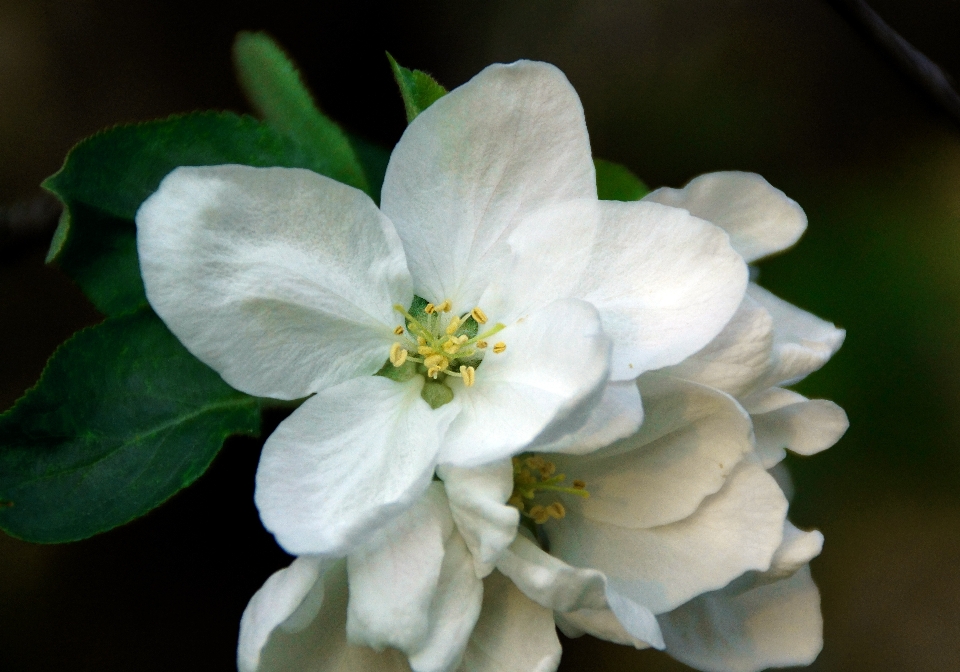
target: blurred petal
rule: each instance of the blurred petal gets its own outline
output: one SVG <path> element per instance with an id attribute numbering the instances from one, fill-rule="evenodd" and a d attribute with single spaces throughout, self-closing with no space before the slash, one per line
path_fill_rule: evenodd
<path id="1" fill-rule="evenodd" d="M 440 440 L 455 411 L 447 406 L 434 410 L 419 397 L 424 378 L 416 377 L 403 384 L 382 377 L 372 376 L 351 380 L 308 399 L 274 431 L 265 444 L 257 472 L 255 499 L 264 526 L 275 535 L 279 544 L 292 554 L 319 554 L 343 556 L 374 531 L 417 501 L 431 481 Z"/>
<path id="2" fill-rule="evenodd" d="M 634 637 L 626 630 L 610 608 L 603 609 L 584 609 L 565 613 L 555 612 L 554 617 L 558 627 L 567 637 L 574 638 L 587 634 L 603 640 L 640 649 L 650 648 L 650 644 Z"/>
<path id="3" fill-rule="evenodd" d="M 392 225 L 363 192 L 306 170 L 227 165 L 206 167 L 181 167 L 170 173 L 137 213 L 139 259 L 147 294 L 153 308 L 189 351 L 217 371 L 231 386 L 253 395 L 287 399 L 301 398 L 354 377 L 374 374 L 386 359 L 398 319 L 391 306 L 411 304 L 412 286 L 402 246 Z"/>
<path id="4" fill-rule="evenodd" d="M 499 354 L 488 351 L 477 371 L 475 385 L 466 388 L 458 378 L 447 379 L 456 396 L 448 406 L 459 408 L 459 414 L 445 437 L 439 462 L 459 466 L 473 466 L 502 459 L 518 452 L 541 434 L 549 436 L 559 427 L 568 429 L 568 415 L 587 419 L 577 413 L 583 407 L 598 403 L 608 379 L 610 340 L 603 332 L 595 308 L 584 301 L 566 299 L 557 301 L 507 327 L 494 337 L 507 344 L 506 350 Z"/>
<path id="5" fill-rule="evenodd" d="M 516 257 L 505 279 L 492 287 L 485 301 L 508 317 L 544 304 L 548 297 L 571 296 L 591 302 L 600 313 L 604 331 L 613 339 L 611 374 L 614 380 L 632 379 L 645 371 L 677 363 L 707 345 L 726 325 L 741 302 L 747 281 L 747 268 L 720 229 L 682 210 L 650 203 L 581 200 L 554 207 L 524 222 L 508 239 Z"/>
<path id="6" fill-rule="evenodd" d="M 771 388 L 746 399 L 743 404 L 752 415 L 756 437 L 757 451 L 765 467 L 769 468 L 784 458 L 784 448 L 802 455 L 811 455 L 833 446 L 843 435 L 850 425 L 844 410 L 830 400 L 810 400 L 794 392 L 778 388 Z"/>
<path id="7" fill-rule="evenodd" d="M 768 312 L 749 296 L 744 296 L 743 301 L 734 316 L 721 333 L 704 348 L 678 364 L 660 371 L 665 374 L 689 380 L 721 390 L 735 397 L 753 391 L 767 376 L 772 366 L 773 330 L 773 321 Z"/>
<path id="8" fill-rule="evenodd" d="M 558 69 L 548 64 L 520 61 L 510 65 L 492 65 L 430 106 L 408 126 L 391 157 L 382 189 L 382 210 L 395 224 L 407 252 L 417 294 L 433 302 L 451 298 L 455 309 L 464 313 L 474 307 L 487 284 L 502 271 L 509 255 L 504 241 L 511 230 L 530 213 L 547 205 L 577 198 L 596 198 L 595 174 L 582 107 L 574 89 Z"/>
<path id="9" fill-rule="evenodd" d="M 308 626 L 318 613 L 324 598 L 324 584 L 322 578 L 330 563 L 325 564 L 319 557 L 300 556 L 288 567 L 273 574 L 251 599 L 241 618 L 238 648 L 238 672 L 255 672 L 259 669 L 261 653 L 273 632 L 280 626 L 288 632 L 297 632 Z"/>
<path id="10" fill-rule="evenodd" d="M 819 593 L 806 566 L 788 578 L 734 594 L 721 590 L 703 595 L 659 618 L 670 655 L 685 663 L 706 672 L 755 672 L 771 667 L 801 666 L 810 664 L 820 652 L 823 640 Z"/>
<path id="11" fill-rule="evenodd" d="M 702 593 L 720 588 L 747 571 L 769 569 L 772 556 L 781 543 L 787 503 L 775 481 L 757 464 L 743 462 L 729 477 L 721 490 L 705 500 L 692 516 L 671 524 L 649 529 L 632 529 L 588 517 L 569 506 L 565 519 L 546 523 L 551 553 L 575 566 L 593 568 L 603 572 L 617 592 L 658 614 L 668 611 Z"/>
<path id="12" fill-rule="evenodd" d="M 640 378 L 639 386 L 647 408 L 647 418 L 637 434 L 591 454 L 575 457 L 551 456 L 560 473 L 585 481 L 590 498 L 565 497 L 566 508 L 588 519 L 626 528 L 648 528 L 675 522 L 693 514 L 705 498 L 717 492 L 742 459 L 754 449 L 749 417 L 732 398 L 714 389 L 651 372 Z"/>
<path id="13" fill-rule="evenodd" d="M 556 633 L 552 612 L 524 596 L 508 579 L 498 572 L 493 572 L 484 581 L 483 605 L 480 617 L 470 638 L 459 672 L 553 672 L 559 664 L 561 653 L 561 646 Z"/>
<path id="14" fill-rule="evenodd" d="M 246 656 L 250 652 L 244 648 L 252 642 L 250 626 L 245 634 L 242 620 L 238 662 L 239 672 L 356 672 L 362 670 L 375 670 L 379 672 L 411 672 L 404 655 L 394 649 L 379 653 L 368 647 L 351 645 L 346 640 L 346 613 L 348 598 L 346 562 L 339 561 L 326 568 L 314 592 L 319 598 L 313 610 L 317 615 L 291 630 L 286 622 L 268 634 L 269 638 L 259 652 L 259 662 Z M 252 599 L 248 611 L 261 608 L 275 597 L 269 595 L 289 579 L 271 585 L 272 576 L 257 595 L 265 595 L 256 608 Z M 291 567 L 274 575 L 293 569 L 302 559 L 295 560 Z M 245 618 L 249 624 L 250 618 L 245 611 Z"/>
<path id="15" fill-rule="evenodd" d="M 408 654 L 414 672 L 432 672 L 453 669 L 461 656 L 470 632 L 479 614 L 482 595 L 481 583 L 474 573 L 471 557 L 453 522 L 442 484 L 434 482 L 419 502 L 374 536 L 367 545 L 350 555 L 348 562 L 350 594 L 347 623 L 348 638 L 351 642 L 368 645 L 378 650 L 388 647 L 396 648 Z"/>
<path id="16" fill-rule="evenodd" d="M 734 171 L 725 171 L 702 175 L 690 181 L 683 189 L 661 188 L 649 193 L 643 200 L 685 209 L 694 215 L 722 227 L 729 235 L 734 249 L 748 262 L 782 251 L 797 242 L 807 226 L 807 218 L 798 204 L 757 174 Z"/>
<path id="17" fill-rule="evenodd" d="M 774 368 L 769 377 L 768 385 L 790 384 L 796 382 L 824 365 L 841 346 L 845 336 L 845 331 L 779 298 L 752 282 L 747 290 L 749 295 L 769 312 L 774 322 Z"/>
<path id="18" fill-rule="evenodd" d="M 516 536 L 519 522 L 519 510 L 505 504 L 513 490 L 513 468 L 510 460 L 503 460 L 487 465 L 467 469 L 450 466 L 439 466 L 437 474 L 443 480 L 453 518 L 459 531 L 471 552 L 477 577 L 483 578 L 492 571 L 497 558 L 513 541 Z"/>

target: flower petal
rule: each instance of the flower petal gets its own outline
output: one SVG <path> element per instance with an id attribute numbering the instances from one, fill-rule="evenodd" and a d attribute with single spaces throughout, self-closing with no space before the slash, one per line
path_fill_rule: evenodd
<path id="1" fill-rule="evenodd" d="M 757 174 L 734 171 L 725 171 L 702 175 L 690 181 L 683 189 L 659 188 L 642 199 L 687 210 L 692 214 L 720 226 L 729 234 L 733 247 L 748 262 L 782 251 L 797 242 L 807 226 L 807 218 L 798 204 Z"/>
<path id="2" fill-rule="evenodd" d="M 811 455 L 833 446 L 843 435 L 849 427 L 849 421 L 843 409 L 832 401 L 819 399 L 811 400 L 795 392 L 779 388 L 771 388 L 760 393 L 753 395 L 743 402 L 752 416 L 756 436 L 757 452 L 764 465 L 768 469 L 783 459 L 785 448 L 802 455 Z"/>
<path id="3" fill-rule="evenodd" d="M 781 541 L 787 503 L 775 481 L 760 466 L 750 462 L 742 462 L 718 493 L 706 499 L 694 514 L 678 522 L 650 529 L 632 529 L 588 518 L 570 506 L 564 519 L 545 524 L 552 554 L 575 566 L 595 568 L 606 575 L 611 588 L 658 614 L 672 609 L 701 593 L 717 589 L 750 570 L 766 570 Z"/>
<path id="4" fill-rule="evenodd" d="M 513 490 L 513 471 L 511 460 L 503 460 L 491 464 L 473 468 L 462 468 L 445 465 L 440 466 L 437 471 L 439 477 L 443 480 L 453 518 L 472 555 L 477 577 L 482 578 L 490 574 L 498 557 L 513 541 L 516 536 L 519 522 L 519 510 L 505 504 Z"/>
<path id="5" fill-rule="evenodd" d="M 670 655 L 685 663 L 706 672 L 754 672 L 771 667 L 805 666 L 813 662 L 821 650 L 823 641 L 819 593 L 806 566 L 788 578 L 768 584 L 760 584 L 749 590 L 732 594 L 724 589 L 703 595 L 659 618 Z"/>
<path id="6" fill-rule="evenodd" d="M 574 638 L 588 634 L 600 639 L 640 649 L 650 648 L 650 644 L 632 636 L 618 619 L 610 608 L 596 610 L 584 609 L 565 613 L 555 612 L 554 617 L 558 627 L 567 637 Z"/>
<path id="7" fill-rule="evenodd" d="M 403 250 L 393 226 L 363 192 L 306 170 L 227 165 L 207 167 L 181 167 L 170 173 L 137 213 L 139 259 L 147 296 L 153 308 L 189 351 L 214 369 L 233 387 L 254 395 L 294 400 L 354 377 L 374 374 L 386 360 L 397 318 L 392 307 L 397 302 L 407 307 L 412 299 L 412 288 Z"/>
<path id="8" fill-rule="evenodd" d="M 255 500 L 264 526 L 275 535 L 279 544 L 292 554 L 318 554 L 344 556 L 370 534 L 417 501 L 431 481 L 440 439 L 455 411 L 444 406 L 434 411 L 420 396 L 424 378 L 418 376 L 403 384 L 381 377 L 372 376 L 351 380 L 324 391 L 306 401 L 274 431 L 265 444 L 258 467 Z"/>
<path id="9" fill-rule="evenodd" d="M 517 539 L 501 557 L 497 566 L 502 573 L 511 578 L 520 590 L 534 601 L 557 612 L 572 616 L 568 620 L 579 620 L 589 624 L 597 620 L 600 613 L 609 610 L 614 614 L 631 643 L 638 641 L 663 649 L 664 643 L 655 616 L 645 607 L 609 588 L 606 577 L 599 571 L 574 567 L 543 551 L 526 536 L 518 535 Z"/>
<path id="10" fill-rule="evenodd" d="M 544 304 L 549 298 L 570 296 L 588 301 L 599 311 L 605 332 L 614 340 L 611 373 L 614 380 L 632 379 L 645 371 L 675 364 L 707 345 L 726 325 L 741 302 L 747 282 L 747 268 L 721 229 L 682 210 L 651 203 L 577 200 L 537 212 L 514 231 L 508 240 L 514 255 L 510 268 L 482 300 L 505 319 Z"/>
<path id="11" fill-rule="evenodd" d="M 459 466 L 473 466 L 501 459 L 518 452 L 540 436 L 553 437 L 557 426 L 569 431 L 566 421 L 570 415 L 587 419 L 577 414 L 581 407 L 596 404 L 603 393 L 609 370 L 610 339 L 603 333 L 596 310 L 588 303 L 572 299 L 557 301 L 509 326 L 497 335 L 507 346 L 503 353 L 488 352 L 477 371 L 475 385 L 467 388 L 458 378 L 448 380 L 454 391 L 454 399 L 448 406 L 458 407 L 459 414 L 446 435 L 439 462 Z"/>
<path id="12" fill-rule="evenodd" d="M 581 197 L 596 198 L 595 172 L 582 107 L 576 93 L 561 71 L 546 63 L 522 61 L 509 65 L 492 65 L 430 106 L 409 125 L 391 155 L 382 190 L 382 210 L 394 223 L 406 249 L 417 294 L 433 302 L 449 298 L 459 312 L 469 311 L 477 302 L 491 278 L 496 277 L 507 261 L 506 234 L 530 213 L 546 205 Z"/>
<path id="13" fill-rule="evenodd" d="M 322 577 L 330 564 L 315 556 L 300 556 L 288 567 L 273 574 L 250 600 L 241 618 L 237 657 L 239 672 L 256 672 L 260 666 L 261 653 L 274 631 L 281 627 L 288 632 L 297 632 L 308 626 L 320 610 L 324 596 L 324 584 Z"/>
<path id="14" fill-rule="evenodd" d="M 754 390 L 766 379 L 773 365 L 772 357 L 773 341 L 773 321 L 768 312 L 747 294 L 737 311 L 722 332 L 705 347 L 678 364 L 664 369 L 662 373 L 692 381 L 721 390 L 737 398 Z"/>
<path id="15" fill-rule="evenodd" d="M 752 282 L 747 291 L 749 295 L 769 312 L 774 322 L 774 370 L 769 374 L 768 385 L 786 385 L 794 383 L 823 366 L 842 345 L 845 335 L 845 331 L 779 298 Z"/>
<path id="16" fill-rule="evenodd" d="M 577 457 L 551 457 L 560 472 L 584 481 L 590 494 L 589 498 L 568 497 L 564 499 L 567 508 L 589 519 L 626 528 L 647 528 L 675 522 L 693 514 L 705 498 L 717 492 L 741 460 L 753 450 L 750 418 L 732 398 L 718 390 L 651 372 L 638 380 L 647 410 L 647 420 L 633 436 L 591 454 Z"/>
<path id="17" fill-rule="evenodd" d="M 585 422 L 578 418 L 572 418 L 571 426 L 580 428 L 565 433 L 561 430 L 555 433 L 555 437 L 546 437 L 542 435 L 529 447 L 530 451 L 561 453 L 579 455 L 589 453 L 636 433 L 643 420 L 643 409 L 640 393 L 634 380 L 608 382 L 604 389 L 602 396 L 597 404 L 591 407 L 585 405 L 583 412 L 586 416 Z"/>
<path id="18" fill-rule="evenodd" d="M 481 615 L 470 638 L 459 672 L 553 672 L 558 666 L 561 655 L 561 645 L 556 633 L 552 612 L 524 596 L 508 579 L 498 572 L 493 572 L 484 581 L 484 594 Z"/>
<path id="19" fill-rule="evenodd" d="M 434 482 L 422 499 L 386 528 L 376 533 L 366 545 L 349 556 L 348 563 L 350 594 L 347 622 L 348 639 L 354 643 L 368 645 L 378 650 L 388 647 L 396 648 L 408 654 L 414 672 L 437 672 L 453 669 L 462 654 L 471 631 L 479 615 L 482 596 L 482 582 L 475 576 L 470 554 L 454 525 L 442 484 Z"/>
<path id="20" fill-rule="evenodd" d="M 380 672 L 411 672 L 406 660 L 399 651 L 389 650 L 379 653 L 368 647 L 351 645 L 346 640 L 346 613 L 348 598 L 346 564 L 343 560 L 322 565 L 322 579 L 315 581 L 312 588 L 305 588 L 309 581 L 303 580 L 309 572 L 302 567 L 304 558 L 298 558 L 290 567 L 275 574 L 253 598 L 241 622 L 240 643 L 238 649 L 238 667 L 241 672 L 288 672 L 292 670 L 319 672 L 355 672 L 359 670 L 376 670 Z M 277 622 L 294 606 L 295 594 L 310 591 L 304 603 L 309 603 L 315 616 L 290 629 L 288 621 L 269 631 L 262 629 L 271 622 Z M 307 559 L 306 564 L 318 562 Z M 293 614 L 298 617 L 302 608 Z"/>

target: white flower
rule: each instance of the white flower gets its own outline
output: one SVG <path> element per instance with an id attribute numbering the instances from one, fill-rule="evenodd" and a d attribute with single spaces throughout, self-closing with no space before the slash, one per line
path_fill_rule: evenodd
<path id="1" fill-rule="evenodd" d="M 580 100 L 561 72 L 547 64 L 523 62 L 490 67 L 416 117 L 393 152 L 384 183 L 380 210 L 361 192 L 307 171 L 226 166 L 176 169 L 136 215 L 141 268 L 150 304 L 188 349 L 236 388 L 255 395 L 291 400 L 312 395 L 267 439 L 258 471 L 256 500 L 263 522 L 287 551 L 303 557 L 269 581 L 247 609 L 238 657 L 242 669 L 278 669 L 258 659 L 273 628 L 327 623 L 326 606 L 315 612 L 328 570 L 350 584 L 349 608 L 333 608 L 341 629 L 317 656 L 336 656 L 346 641 L 402 650 L 417 672 L 452 669 L 485 631 L 499 644 L 479 644 L 488 653 L 510 639 L 480 613 L 484 581 L 508 585 L 492 566 L 517 534 L 518 511 L 504 504 L 514 487 L 510 456 L 529 449 L 584 453 L 637 431 L 643 412 L 634 379 L 643 372 L 680 362 L 713 339 L 736 311 L 746 286 L 746 267 L 720 229 L 682 210 L 653 203 L 600 202 Z M 536 623 L 550 622 L 549 611 L 526 604 Z M 496 590 L 484 608 L 503 610 L 503 596 Z M 337 566 L 319 558 L 348 558 Z"/>
<path id="2" fill-rule="evenodd" d="M 646 408 L 646 421 L 638 433 L 589 455 L 549 457 L 558 468 L 586 481 L 590 499 L 564 498 L 567 516 L 547 522 L 540 537 L 549 554 L 528 538 L 519 536 L 496 565 L 533 600 L 556 611 L 556 621 L 568 635 L 588 634 L 637 647 L 656 645 L 698 669 L 722 672 L 748 672 L 774 666 L 808 664 L 823 645 L 819 595 L 806 564 L 821 551 L 821 533 L 799 531 L 786 520 L 787 501 L 776 481 L 766 471 L 782 459 L 784 447 L 806 455 L 832 446 L 848 427 L 845 413 L 832 402 L 806 399 L 779 386 L 797 381 L 824 364 L 842 343 L 844 332 L 753 285 L 738 312 L 713 343 L 680 364 L 643 375 L 638 381 Z M 807 223 L 799 206 L 754 174 L 717 173 L 699 177 L 682 190 L 659 190 L 647 197 L 682 207 L 727 229 L 734 245 L 749 262 L 795 243 Z M 657 627 L 630 605 L 640 604 L 657 615 Z"/>
<path id="3" fill-rule="evenodd" d="M 646 370 L 678 363 L 716 337 L 740 303 L 746 283 L 746 268 L 720 229 L 681 210 L 653 203 L 598 202 L 587 132 L 578 96 L 558 69 L 539 62 L 492 66 L 433 105 L 410 124 L 392 155 L 383 187 L 381 209 L 359 191 L 305 170 L 235 166 L 187 167 L 172 171 L 137 213 L 139 260 L 150 304 L 184 345 L 237 389 L 260 396 L 291 400 L 312 395 L 267 439 L 258 471 L 256 501 L 264 524 L 290 553 L 345 556 L 422 498 L 438 466 L 469 467 L 501 460 L 528 448 L 585 451 L 635 431 L 642 417 L 639 395 L 630 381 Z M 411 314 L 416 295 L 438 307 L 424 318 Z"/>

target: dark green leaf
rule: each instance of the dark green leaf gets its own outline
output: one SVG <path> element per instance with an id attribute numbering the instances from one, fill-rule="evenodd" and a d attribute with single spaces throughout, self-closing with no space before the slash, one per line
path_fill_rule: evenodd
<path id="1" fill-rule="evenodd" d="M 639 200 L 651 191 L 636 175 L 623 165 L 601 159 L 594 159 L 596 171 L 596 177 L 599 199 L 604 200 L 633 201 Z"/>
<path id="2" fill-rule="evenodd" d="M 65 209 L 48 255 L 48 261 L 56 260 L 79 285 L 98 308 L 109 315 L 130 311 L 143 305 L 143 290 L 131 276 L 136 267 L 134 216 L 141 203 L 157 189 L 161 180 L 176 167 L 235 163 L 257 166 L 301 167 L 323 172 L 324 166 L 297 143 L 269 126 L 250 117 L 226 113 L 198 113 L 163 120 L 109 129 L 82 141 L 72 149 L 60 171 L 45 181 L 44 186 L 63 201 Z"/>
<path id="3" fill-rule="evenodd" d="M 354 135 L 349 135 L 350 141 L 367 177 L 370 186 L 369 193 L 379 206 L 381 189 L 390 157 L 391 151 L 381 146 Z"/>
<path id="4" fill-rule="evenodd" d="M 0 527 L 16 537 L 37 542 L 62 542 L 85 538 L 141 516 L 196 480 L 207 468 L 229 434 L 253 434 L 259 431 L 259 401 L 228 387 L 217 374 L 193 357 L 175 338 L 152 311 L 145 309 L 131 315 L 109 318 L 101 324 L 77 333 L 54 353 L 39 383 L 0 418 Z"/>
<path id="5" fill-rule="evenodd" d="M 446 89 L 428 74 L 419 70 L 410 70 L 399 65 L 388 52 L 387 56 L 404 103 L 408 123 L 412 122 L 414 118 L 447 93 Z"/>
<path id="6" fill-rule="evenodd" d="M 294 62 L 274 40 L 264 33 L 241 32 L 236 37 L 233 50 L 234 64 L 239 82 L 252 106 L 270 124 L 302 145 L 323 168 L 315 171 L 344 183 L 369 192 L 369 185 L 360 163 L 346 135 L 340 127 L 321 112 L 303 81 Z"/>

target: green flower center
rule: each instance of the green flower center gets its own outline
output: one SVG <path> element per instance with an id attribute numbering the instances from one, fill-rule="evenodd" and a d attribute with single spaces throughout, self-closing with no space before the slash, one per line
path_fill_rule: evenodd
<path id="1" fill-rule="evenodd" d="M 489 322 L 486 315 L 478 306 L 463 315 L 453 314 L 450 299 L 436 305 L 416 297 L 409 311 L 398 304 L 393 308 L 405 318 L 405 323 L 394 330 L 397 340 L 391 345 L 388 361 L 378 373 L 396 380 L 408 380 L 414 375 L 423 375 L 426 380 L 421 396 L 435 409 L 452 400 L 454 391 L 444 382 L 450 377 L 460 378 L 467 387 L 474 386 L 476 379 L 476 371 L 488 350 L 498 355 L 506 350 L 506 343 L 498 342 L 491 347 L 488 340 L 505 327 L 499 322 L 481 332 L 481 327 Z"/>

